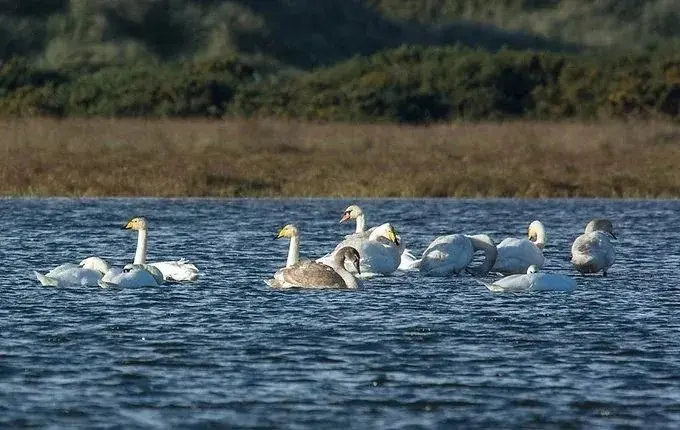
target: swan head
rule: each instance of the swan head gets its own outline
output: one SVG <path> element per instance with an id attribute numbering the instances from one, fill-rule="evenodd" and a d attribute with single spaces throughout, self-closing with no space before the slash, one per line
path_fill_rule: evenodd
<path id="1" fill-rule="evenodd" d="M 539 270 L 538 266 L 536 265 L 530 265 L 528 268 L 526 273 L 529 274 L 537 273 Z"/>
<path id="2" fill-rule="evenodd" d="M 542 248 L 545 241 L 545 228 L 541 221 L 535 220 L 531 222 L 528 228 L 528 239 L 536 244 L 541 248 Z"/>
<path id="3" fill-rule="evenodd" d="M 293 224 L 287 224 L 282 228 L 274 238 L 275 239 L 286 238 L 290 238 L 298 236 L 299 233 L 297 227 Z"/>
<path id="4" fill-rule="evenodd" d="M 587 224 L 585 229 L 585 233 L 588 233 L 596 231 L 600 231 L 608 233 L 613 237 L 611 238 L 617 239 L 613 231 L 613 225 L 611 221 L 607 219 L 593 219 Z"/>
<path id="5" fill-rule="evenodd" d="M 371 240 L 375 240 L 380 237 L 385 237 L 396 245 L 398 246 L 399 242 L 398 235 L 395 228 L 389 223 L 385 223 L 381 225 L 376 227 L 371 234 L 369 238 Z"/>
<path id="6" fill-rule="evenodd" d="M 343 215 L 338 223 L 342 223 L 350 219 L 356 219 L 361 215 L 363 215 L 363 212 L 361 208 L 357 205 L 351 205 L 347 207 L 343 213 Z"/>
<path id="7" fill-rule="evenodd" d="M 360 255 L 358 251 L 354 248 L 349 246 L 346 246 L 338 250 L 337 254 L 343 262 L 350 262 L 355 269 L 358 274 L 361 274 L 360 267 Z"/>
<path id="8" fill-rule="evenodd" d="M 109 271 L 109 266 L 102 258 L 96 257 L 88 257 L 80 262 L 79 265 L 81 268 L 95 270 L 103 274 Z"/>
<path id="9" fill-rule="evenodd" d="M 146 230 L 147 228 L 147 222 L 146 218 L 142 217 L 135 217 L 131 219 L 123 226 L 123 229 L 135 230 L 137 231 L 142 230 Z"/>

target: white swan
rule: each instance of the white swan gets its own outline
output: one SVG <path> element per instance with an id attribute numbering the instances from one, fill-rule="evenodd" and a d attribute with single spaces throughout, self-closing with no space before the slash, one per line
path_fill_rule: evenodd
<path id="1" fill-rule="evenodd" d="M 166 261 L 150 263 L 146 264 L 148 225 L 146 218 L 142 217 L 135 217 L 127 222 L 123 229 L 136 230 L 138 233 L 138 241 L 133 264 L 139 264 L 153 267 L 161 273 L 165 282 L 180 282 L 193 281 L 197 279 L 199 271 L 195 265 L 182 258 L 182 259 L 174 261 Z M 153 272 L 155 269 L 149 269 Z"/>
<path id="2" fill-rule="evenodd" d="M 437 237 L 426 249 L 423 253 L 422 258 L 414 263 L 414 267 L 418 267 L 421 273 L 426 276 L 434 276 L 447 277 L 454 274 L 459 275 L 465 268 L 474 275 L 485 274 L 493 267 L 497 254 L 497 249 L 492 239 L 486 235 L 474 235 L 452 234 Z M 475 251 L 483 251 L 485 255 L 484 261 L 478 268 L 468 268 L 474 257 Z"/>
<path id="3" fill-rule="evenodd" d="M 276 272 L 273 279 L 264 280 L 266 284 L 273 288 L 309 288 L 313 289 L 326 288 L 334 288 L 355 289 L 359 287 L 359 282 L 350 272 L 345 269 L 344 265 L 348 263 L 352 265 L 356 271 L 360 273 L 360 256 L 356 249 L 349 247 L 342 248 L 335 254 L 331 265 L 309 260 L 299 260 L 299 231 L 295 225 L 289 224 L 281 229 L 275 238 L 290 238 L 290 243 L 286 266 Z"/>
<path id="4" fill-rule="evenodd" d="M 98 257 L 88 257 L 80 262 L 78 265 L 70 263 L 60 265 L 50 271 L 44 275 L 34 271 L 35 276 L 43 286 L 65 287 L 68 286 L 79 286 L 88 287 L 97 286 L 99 281 L 109 269 L 109 265 L 102 259 Z"/>
<path id="5" fill-rule="evenodd" d="M 536 220 L 529 225 L 528 232 L 528 238 L 516 239 L 518 238 L 505 238 L 497 245 L 498 255 L 492 270 L 504 275 L 513 274 L 525 274 L 529 266 L 534 265 L 539 268 L 543 266 L 545 259 L 543 253 L 546 238 L 545 227 L 540 221 Z"/>
<path id="6" fill-rule="evenodd" d="M 154 287 L 162 285 L 163 279 L 161 272 L 154 273 L 147 265 L 139 264 L 128 264 L 123 269 L 117 268 L 112 268 L 99 280 L 98 285 L 103 288 L 116 287 L 126 288 L 145 287 Z"/>
<path id="7" fill-rule="evenodd" d="M 516 274 L 508 276 L 491 283 L 480 281 L 479 282 L 486 286 L 490 291 L 499 292 L 505 292 L 526 290 L 541 291 L 553 291 L 568 292 L 573 291 L 576 287 L 576 281 L 569 277 L 561 274 L 539 273 L 537 265 L 530 265 L 526 274 Z"/>
<path id="8" fill-rule="evenodd" d="M 345 210 L 339 222 L 342 223 L 354 219 L 356 223 L 355 233 L 345 236 L 345 239 L 356 238 L 365 238 L 367 239 L 376 227 L 366 230 L 366 221 L 364 211 L 357 205 L 350 205 Z M 401 252 L 401 260 L 397 270 L 409 270 L 416 258 L 410 249 L 406 248 L 406 244 L 398 234 L 397 239 L 398 246 Z"/>
<path id="9" fill-rule="evenodd" d="M 398 246 L 399 242 L 396 231 L 390 223 L 386 223 L 372 229 L 367 238 L 363 236 L 351 235 L 335 247 L 334 251 L 316 260 L 318 262 L 331 265 L 334 260 L 334 255 L 341 249 L 345 247 L 350 247 L 354 248 L 359 252 L 361 259 L 361 268 L 360 273 L 350 264 L 345 264 L 345 268 L 351 272 L 356 272 L 359 277 L 364 278 L 380 275 L 388 275 L 396 271 L 400 264 L 401 260 L 401 251 Z"/>
<path id="10" fill-rule="evenodd" d="M 576 238 L 571 248 L 571 262 L 575 269 L 583 274 L 588 273 L 596 273 L 600 271 L 606 276 L 608 268 L 613 265 L 615 258 L 615 250 L 610 240 L 611 238 L 616 239 L 611 221 L 604 219 L 593 219 L 586 226 L 584 234 Z"/>

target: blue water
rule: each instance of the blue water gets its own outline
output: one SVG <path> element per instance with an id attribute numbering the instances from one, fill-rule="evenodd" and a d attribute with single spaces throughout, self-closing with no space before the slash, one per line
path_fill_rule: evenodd
<path id="1" fill-rule="evenodd" d="M 0 207 L 0 363 L 0 428 L 410 428 L 680 428 L 680 201 L 537 200 L 300 200 L 2 199 Z M 359 291 L 274 291 L 262 282 L 285 263 L 288 242 L 272 240 L 281 226 L 296 221 L 301 231 L 302 256 L 321 256 L 354 226 L 337 223 L 346 205 L 359 202 L 370 226 L 390 220 L 411 248 L 420 253 L 436 235 L 453 232 L 490 234 L 494 239 L 524 235 L 530 220 L 541 219 L 548 230 L 547 271 L 575 275 L 579 287 L 572 293 L 491 293 L 468 276 L 449 279 L 421 278 L 416 272 L 371 279 Z M 59 289 L 40 287 L 31 270 L 45 271 L 58 264 L 97 255 L 118 266 L 133 260 L 136 235 L 119 227 L 136 214 L 149 219 L 149 260 L 186 257 L 202 269 L 196 284 L 131 290 L 109 289 Z M 568 263 L 570 243 L 593 217 L 612 218 L 617 234 L 617 261 L 606 278 L 577 276 Z"/>

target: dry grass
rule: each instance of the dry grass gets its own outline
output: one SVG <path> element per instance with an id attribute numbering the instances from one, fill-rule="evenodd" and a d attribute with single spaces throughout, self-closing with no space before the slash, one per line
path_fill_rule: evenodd
<path id="1" fill-rule="evenodd" d="M 188 120 L 25 119 L 0 121 L 0 195 L 70 196 L 511 196 L 534 197 L 565 196 L 641 197 L 680 197 L 680 125 L 656 122 L 582 124 L 521 122 L 501 124 L 460 124 L 423 127 L 384 125 L 314 124 L 265 120 L 239 120 L 220 122 Z"/>

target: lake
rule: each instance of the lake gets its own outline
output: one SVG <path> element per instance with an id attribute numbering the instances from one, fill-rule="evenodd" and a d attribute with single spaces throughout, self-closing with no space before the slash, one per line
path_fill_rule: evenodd
<path id="1" fill-rule="evenodd" d="M 679 428 L 680 422 L 680 201 L 609 200 L 419 199 L 339 200 L 325 199 L 1 199 L 0 204 L 0 255 L 4 263 L 0 280 L 0 428 L 371 428 Z M 367 280 L 357 291 L 276 291 L 262 282 L 285 264 L 289 241 L 272 239 L 284 224 L 295 221 L 301 232 L 301 255 L 321 257 L 354 228 L 354 224 L 338 224 L 344 208 L 358 202 L 366 214 L 368 227 L 390 220 L 411 249 L 420 254 L 435 236 L 448 233 L 487 233 L 496 240 L 524 236 L 529 222 L 539 218 L 547 228 L 546 271 L 574 276 L 579 286 L 573 293 L 536 292 L 492 293 L 467 275 L 453 278 L 425 278 L 412 271 Z M 120 228 L 131 216 L 145 215 L 149 222 L 149 261 L 186 257 L 202 271 L 196 283 L 140 289 L 54 288 L 41 287 L 32 273 L 97 254 L 116 266 L 133 261 L 137 234 Z M 592 217 L 609 217 L 615 225 L 617 260 L 606 277 L 578 275 L 569 265 L 570 245 Z"/>

